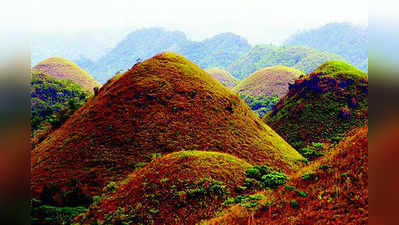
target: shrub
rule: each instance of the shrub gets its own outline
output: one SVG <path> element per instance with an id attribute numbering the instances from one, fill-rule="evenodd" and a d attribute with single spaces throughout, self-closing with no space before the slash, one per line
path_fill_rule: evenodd
<path id="1" fill-rule="evenodd" d="M 294 199 L 295 200 L 290 200 L 290 206 L 293 208 L 298 209 L 300 206 L 298 202 Z"/>
<path id="2" fill-rule="evenodd" d="M 247 170 L 246 171 L 245 173 L 248 178 L 251 178 L 259 180 L 262 176 L 260 170 L 256 167 L 252 167 L 254 168 L 251 168 Z"/>
<path id="3" fill-rule="evenodd" d="M 309 160 L 313 160 L 323 155 L 324 154 L 319 151 L 322 150 L 324 146 L 323 144 L 319 143 L 314 143 L 310 146 L 305 147 L 298 151 L 301 154 L 306 158 Z"/>
<path id="4" fill-rule="evenodd" d="M 276 188 L 277 187 L 286 183 L 287 178 L 285 174 L 280 172 L 273 172 L 266 175 L 262 176 L 262 179 L 264 187 Z"/>

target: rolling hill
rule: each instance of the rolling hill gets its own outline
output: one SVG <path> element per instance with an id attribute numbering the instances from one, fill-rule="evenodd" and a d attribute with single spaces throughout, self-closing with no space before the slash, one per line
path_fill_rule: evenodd
<path id="1" fill-rule="evenodd" d="M 284 46 L 262 45 L 257 45 L 251 49 L 251 50 L 237 58 L 227 69 L 234 76 L 242 80 L 256 71 L 266 67 L 281 65 L 295 68 L 308 73 L 312 71 L 325 62 L 331 60 L 344 60 L 341 56 L 325 52 L 321 52 L 312 48 L 303 46 Z"/>
<path id="2" fill-rule="evenodd" d="M 288 91 L 288 84 L 293 83 L 299 76 L 303 74 L 302 72 L 293 68 L 288 67 L 284 66 L 274 66 L 270 67 L 264 68 L 252 74 L 242 81 L 236 86 L 232 90 L 241 94 L 256 96 L 257 97 L 262 95 L 267 96 L 276 96 L 280 98 L 285 95 Z"/>
<path id="3" fill-rule="evenodd" d="M 217 80 L 225 86 L 230 89 L 231 89 L 239 83 L 239 80 L 233 76 L 227 71 L 220 68 L 218 68 L 214 67 L 214 68 L 207 69 L 206 72 L 208 72 L 210 74 Z"/>
<path id="4" fill-rule="evenodd" d="M 182 56 L 171 53 L 162 53 L 134 66 L 130 70 L 111 79 L 101 88 L 98 94 L 73 114 L 71 118 L 38 145 L 31 153 L 31 185 L 33 197 L 39 196 L 45 185 L 53 182 L 61 193 L 68 190 L 71 179 L 75 178 L 74 185 L 78 184 L 84 193 L 95 195 L 100 194 L 104 186 L 112 181 L 120 181 L 142 164 L 160 155 L 187 149 L 227 153 L 253 164 L 265 164 L 273 168 L 288 172 L 299 169 L 305 159 L 269 127 L 262 123 L 239 97 L 217 81 L 210 75 Z"/>
<path id="5" fill-rule="evenodd" d="M 368 125 L 364 127 L 355 129 L 349 133 L 347 137 L 336 146 L 329 150 L 329 154 L 313 162 L 308 166 L 305 167 L 290 179 L 286 185 L 275 190 L 265 190 L 257 193 L 263 197 L 263 199 L 253 204 L 253 207 L 246 207 L 241 204 L 236 204 L 229 209 L 224 211 L 221 216 L 199 223 L 205 225 L 214 225 L 275 224 L 368 224 Z"/>
<path id="6" fill-rule="evenodd" d="M 343 57 L 346 61 L 364 71 L 368 71 L 368 65 L 364 63 L 368 56 L 368 28 L 366 27 L 353 25 L 349 23 L 330 23 L 318 28 L 304 31 L 296 33 L 285 41 L 284 45 L 294 46 L 299 45 L 308 46 L 318 50 L 337 54 Z"/>
<path id="7" fill-rule="evenodd" d="M 99 87 L 102 85 L 94 79 L 89 73 L 85 71 L 81 68 L 75 63 L 66 59 L 59 57 L 51 57 L 40 62 L 32 68 L 32 72 L 37 73 L 44 73 L 48 74 L 53 77 L 62 80 L 67 80 L 67 79 L 71 80 L 77 84 L 88 90 L 93 93 L 93 87 Z"/>
<path id="8" fill-rule="evenodd" d="M 265 123 L 269 125 L 295 148 L 299 150 L 312 143 L 323 142 L 330 142 L 338 139 L 346 134 L 350 130 L 354 128 L 363 126 L 368 117 L 368 75 L 362 71 L 345 62 L 339 61 L 329 61 L 321 66 L 311 73 L 296 80 L 294 84 L 290 85 L 288 94 L 282 98 L 272 111 L 267 114 L 263 119 Z"/>
<path id="9" fill-rule="evenodd" d="M 146 166 L 130 174 L 128 178 L 117 184 L 108 185 L 113 188 L 106 188 L 101 201 L 91 206 L 89 212 L 77 219 L 77 222 L 84 224 L 101 221 L 105 224 L 121 224 L 129 222 L 147 224 L 194 224 L 204 218 L 212 218 L 216 212 L 223 208 L 222 203 L 229 197 L 234 197 L 238 195 L 237 188 L 240 184 L 244 183 L 246 170 L 253 166 L 244 161 L 228 154 L 216 152 L 196 151 L 182 151 L 168 154 L 155 160 Z"/>

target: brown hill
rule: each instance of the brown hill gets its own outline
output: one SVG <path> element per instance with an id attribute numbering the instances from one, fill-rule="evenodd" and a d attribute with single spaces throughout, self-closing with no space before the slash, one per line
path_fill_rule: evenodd
<path id="1" fill-rule="evenodd" d="M 137 164 L 148 162 L 155 156 L 187 149 L 222 152 L 231 154 L 253 164 L 265 164 L 287 172 L 298 169 L 305 159 L 270 128 L 262 123 L 238 96 L 218 82 L 210 75 L 186 59 L 176 54 L 163 53 L 132 67 L 129 71 L 110 80 L 100 90 L 98 94 L 73 114 L 71 118 L 32 151 L 31 160 L 31 184 L 33 196 L 37 196 L 45 184 L 52 182 L 65 190 L 72 177 L 79 183 L 84 192 L 91 194 L 99 194 L 104 186 L 111 181 L 121 180 L 135 169 Z"/>
<path id="2" fill-rule="evenodd" d="M 75 63 L 66 59 L 59 57 L 52 57 L 42 61 L 32 68 L 32 72 L 39 73 L 45 73 L 50 75 L 58 79 L 63 80 L 69 79 L 87 89 L 92 92 L 94 87 L 99 87 L 102 85 L 93 78 L 94 77 L 81 68 Z"/>
<path id="3" fill-rule="evenodd" d="M 262 96 L 260 95 L 269 96 L 274 96 L 281 97 L 288 93 L 288 87 L 289 83 L 293 83 L 299 76 L 303 74 L 302 72 L 293 68 L 288 67 L 284 66 L 272 66 L 259 70 L 252 74 L 232 89 L 241 94 L 256 96 Z"/>
<path id="4" fill-rule="evenodd" d="M 236 78 L 227 71 L 219 68 L 212 68 L 205 70 L 209 73 L 217 80 L 225 86 L 231 89 L 239 83 L 239 79 Z"/>
<path id="5" fill-rule="evenodd" d="M 206 221 L 200 224 L 217 225 L 227 224 L 231 225 L 258 224 L 368 224 L 368 126 L 367 126 L 351 132 L 347 137 L 331 150 L 330 154 L 323 157 L 300 170 L 288 183 L 285 187 L 281 187 L 276 190 L 262 191 L 257 194 L 264 196 L 262 200 L 257 202 L 253 208 L 248 208 L 238 204 L 225 211 L 222 216 Z"/>
<path id="6" fill-rule="evenodd" d="M 169 154 L 132 173 L 127 179 L 118 184 L 108 185 L 102 197 L 102 202 L 94 203 L 87 214 L 76 220 L 83 224 L 90 224 L 97 221 L 101 221 L 105 224 L 122 224 L 126 222 L 148 224 L 194 224 L 204 218 L 212 218 L 216 212 L 223 208 L 222 203 L 229 197 L 234 197 L 238 195 L 236 188 L 245 181 L 245 171 L 252 166 L 245 161 L 224 153 L 200 151 L 182 151 Z M 117 187 L 113 191 L 110 187 Z"/>

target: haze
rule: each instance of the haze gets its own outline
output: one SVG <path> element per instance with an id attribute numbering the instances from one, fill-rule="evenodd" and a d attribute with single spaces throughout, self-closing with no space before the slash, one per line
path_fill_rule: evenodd
<path id="1" fill-rule="evenodd" d="M 205 0 L 199 1 L 187 0 L 183 1 L 179 0 L 159 1 L 148 0 L 144 1 L 128 0 L 111 1 L 95 0 L 72 0 L 64 1 L 42 0 L 32 3 L 32 12 L 39 12 L 32 14 L 32 31 L 36 34 L 55 33 L 59 35 L 73 35 L 74 33 L 91 30 L 108 30 L 125 35 L 127 31 L 145 27 L 163 27 L 169 30 L 179 30 L 185 32 L 191 40 L 200 40 L 222 32 L 232 32 L 240 35 L 249 40 L 251 44 L 268 43 L 279 43 L 292 34 L 299 30 L 314 28 L 332 22 L 350 22 L 356 24 L 368 25 L 368 1 L 354 0 L 336 0 L 332 2 L 315 0 L 293 1 L 283 0 L 275 1 L 253 0 L 246 1 L 230 0 Z"/>

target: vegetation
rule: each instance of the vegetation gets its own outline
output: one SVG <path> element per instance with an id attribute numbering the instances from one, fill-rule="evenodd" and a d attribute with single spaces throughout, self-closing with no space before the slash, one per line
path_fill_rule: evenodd
<path id="1" fill-rule="evenodd" d="M 46 183 L 55 182 L 61 189 L 74 176 L 79 182 L 83 192 L 92 196 L 101 194 L 103 189 L 110 181 L 118 182 L 137 169 L 136 164 L 148 162 L 162 155 L 187 149 L 197 149 L 227 153 L 253 164 L 266 164 L 275 169 L 279 169 L 285 173 L 299 169 L 305 159 L 270 128 L 264 124 L 259 119 L 238 96 L 197 66 L 181 56 L 171 53 L 163 53 L 136 65 L 131 70 L 112 79 L 99 90 L 98 94 L 76 111 L 64 125 L 53 132 L 31 151 L 31 180 L 32 194 L 35 198 Z"/>
<path id="2" fill-rule="evenodd" d="M 247 104 L 247 105 L 261 117 L 262 117 L 268 112 L 278 103 L 280 99 L 278 97 L 274 96 L 265 97 L 264 95 L 259 95 L 261 96 L 256 97 L 249 95 L 240 94 L 240 96 Z"/>
<path id="3" fill-rule="evenodd" d="M 225 86 L 230 89 L 231 89 L 239 83 L 239 80 L 231 75 L 230 73 L 222 69 L 214 67 L 207 70 L 206 71 L 210 74 L 217 80 Z"/>
<path id="4" fill-rule="evenodd" d="M 281 65 L 294 68 L 308 73 L 312 71 L 325 62 L 331 60 L 344 60 L 341 56 L 325 52 L 321 52 L 312 48 L 303 46 L 288 46 L 258 45 L 246 53 L 242 55 L 226 69 L 239 79 L 244 79 L 251 74 L 263 68 L 272 66 Z"/>
<path id="5" fill-rule="evenodd" d="M 368 78 L 367 74 L 352 66 L 344 62 L 338 61 L 329 61 L 318 68 L 313 72 L 308 75 L 296 80 L 294 85 L 290 85 L 289 92 L 263 119 L 269 125 L 295 148 L 299 150 L 313 154 L 309 149 L 302 149 L 313 142 L 334 142 L 339 141 L 341 137 L 345 136 L 347 132 L 353 128 L 363 126 L 367 120 L 368 110 Z"/>
<path id="6" fill-rule="evenodd" d="M 91 92 L 93 92 L 93 88 L 101 86 L 101 84 L 94 79 L 90 74 L 82 69 L 75 63 L 66 59 L 58 57 L 52 57 L 42 61 L 36 65 L 32 68 L 32 72 L 37 73 L 44 73 L 48 74 L 53 77 L 61 80 L 65 80 L 67 79 L 71 80 L 82 87 Z"/>
<path id="7" fill-rule="evenodd" d="M 62 124 L 79 108 L 84 104 L 89 96 L 89 92 L 83 89 L 72 81 L 70 80 L 59 80 L 43 73 L 31 73 L 31 131 L 32 137 L 37 137 L 42 140 L 48 132 L 58 127 Z"/>
<path id="8" fill-rule="evenodd" d="M 249 208 L 239 204 L 235 204 L 230 208 L 225 210 L 218 216 L 212 219 L 201 222 L 201 224 L 213 225 L 234 224 L 295 224 L 299 223 L 310 224 L 367 224 L 368 218 L 368 126 L 351 131 L 348 136 L 332 149 L 329 154 L 321 157 L 299 171 L 293 175 L 286 186 L 277 188 L 276 190 L 263 190 L 255 194 L 264 196 L 261 200 L 251 203 L 255 207 Z M 301 179 L 304 173 L 311 174 L 319 179 Z M 327 170 L 324 165 L 330 165 Z"/>
<path id="9" fill-rule="evenodd" d="M 106 224 L 121 224 L 129 222 L 147 224 L 193 224 L 201 218 L 211 218 L 218 211 L 225 207 L 222 203 L 231 198 L 235 198 L 239 193 L 235 191 L 238 184 L 245 182 L 245 170 L 253 166 L 244 161 L 228 154 L 203 151 L 182 151 L 169 154 L 154 160 L 149 164 L 133 173 L 125 180 L 121 182 L 119 188 L 113 193 L 104 195 L 101 203 L 90 208 L 89 212 L 77 219 L 77 222 L 84 224 L 99 222 Z"/>
<path id="10" fill-rule="evenodd" d="M 334 53 L 342 56 L 351 64 L 364 71 L 368 71 L 368 35 L 367 37 L 368 27 L 357 26 L 347 23 L 330 23 L 319 28 L 296 33 L 285 42 L 286 45 L 302 45 L 311 47 L 318 50 Z"/>
<path id="11" fill-rule="evenodd" d="M 250 95 L 257 97 L 262 95 L 267 96 L 276 96 L 279 98 L 287 94 L 288 90 L 288 84 L 293 83 L 300 75 L 304 74 L 298 70 L 284 66 L 274 66 L 270 67 L 264 68 L 252 74 L 233 88 L 233 91 L 237 92 L 241 94 Z"/>

